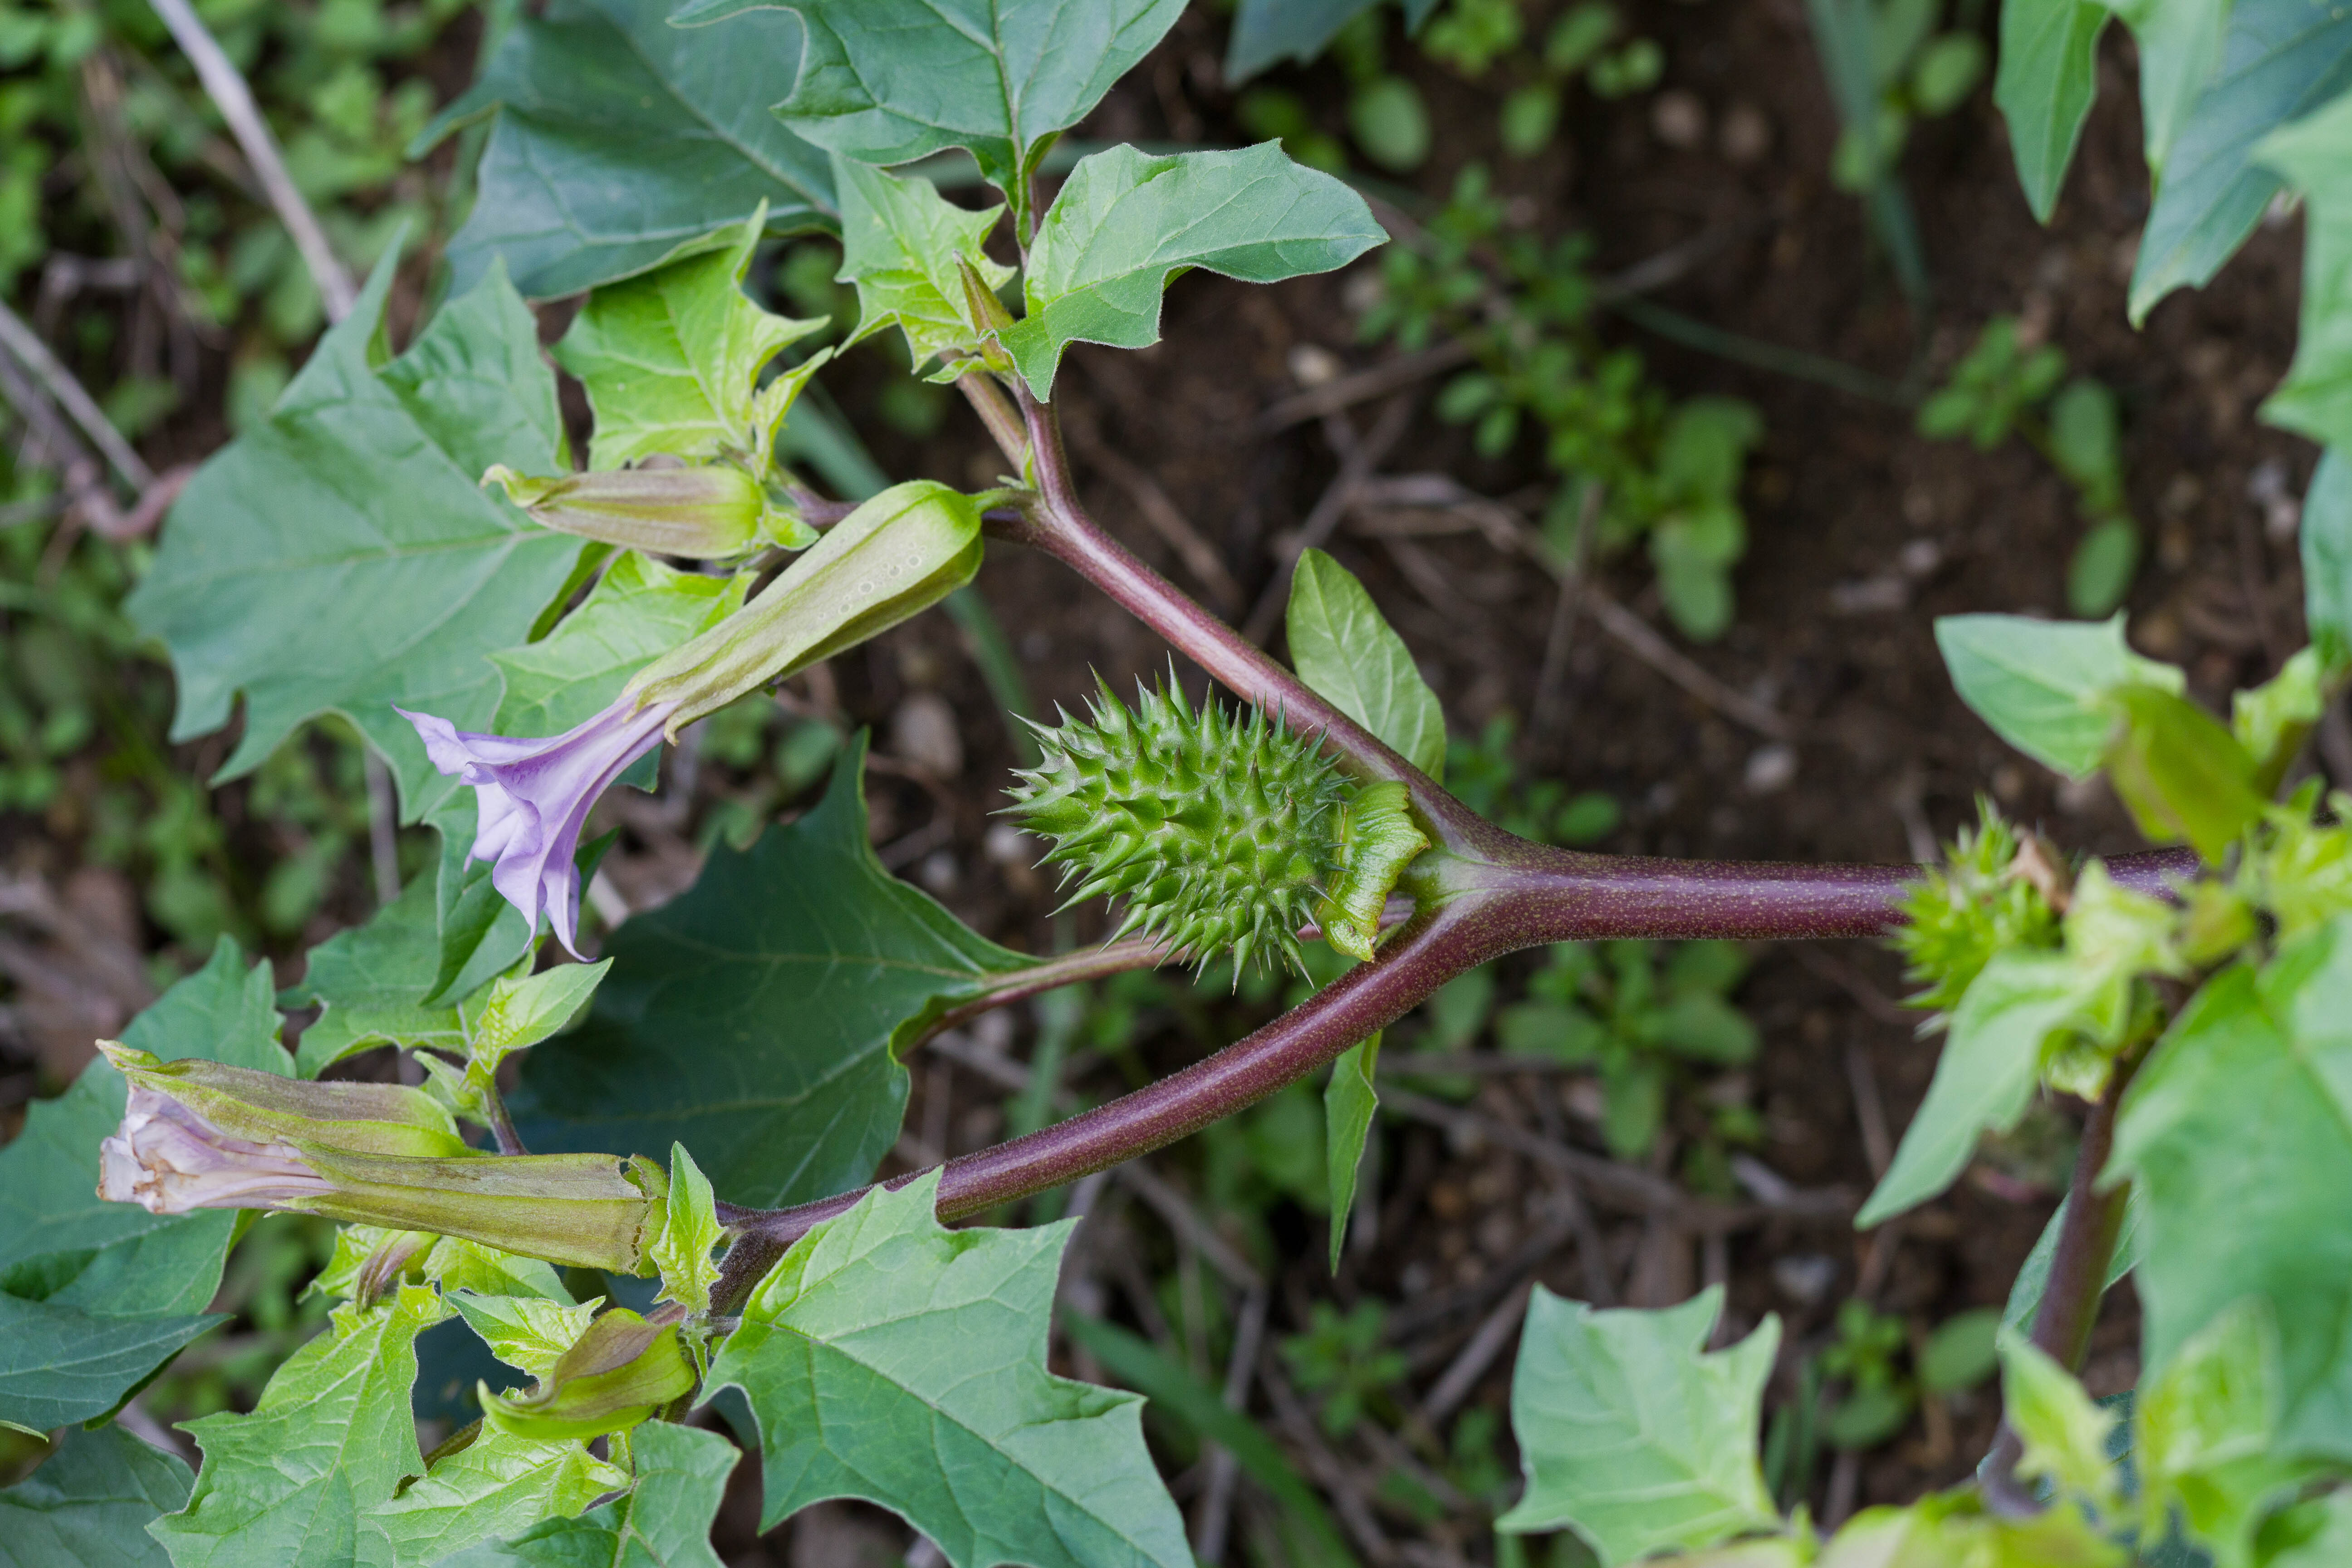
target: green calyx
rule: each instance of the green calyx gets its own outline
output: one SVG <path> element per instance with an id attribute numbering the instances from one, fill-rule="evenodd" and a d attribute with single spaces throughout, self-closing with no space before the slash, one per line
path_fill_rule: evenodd
<path id="1" fill-rule="evenodd" d="M 1195 710 L 1172 681 L 1160 690 L 1141 690 L 1132 711 L 1103 683 L 1087 721 L 1035 728 L 1045 754 L 1036 769 L 1019 774 L 1011 811 L 1026 829 L 1055 841 L 1045 861 L 1064 867 L 1064 885 L 1077 879 L 1071 903 L 1100 894 L 1123 899 L 1127 910 L 1113 940 L 1130 935 L 1157 939 L 1202 966 L 1230 950 L 1236 977 L 1253 959 L 1277 957 L 1295 970 L 1303 966 L 1296 931 L 1310 920 L 1341 868 L 1341 807 L 1352 792 L 1312 738 L 1297 734 L 1259 709 L 1240 719 L 1210 700 Z"/>
<path id="2" fill-rule="evenodd" d="M 2015 866 L 2023 840 L 1988 799 L 1979 799 L 1979 825 L 1961 827 L 1945 864 L 1925 868 L 1919 880 L 1911 885 L 1900 906 L 1906 920 L 1890 940 L 1909 963 L 1909 978 L 1926 987 L 1909 1000 L 1911 1006 L 1940 1010 L 1953 1009 L 1994 954 L 2015 947 L 2050 948 L 2060 942 L 2059 918 L 2034 882 Z"/>

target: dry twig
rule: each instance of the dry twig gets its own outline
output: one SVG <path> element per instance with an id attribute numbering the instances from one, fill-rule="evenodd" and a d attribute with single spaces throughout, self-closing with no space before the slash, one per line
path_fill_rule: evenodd
<path id="1" fill-rule="evenodd" d="M 210 34 L 188 0 L 150 0 L 152 7 L 192 62 L 206 91 L 226 120 L 282 224 L 287 228 L 319 290 L 331 321 L 339 321 L 352 310 L 357 298 L 352 282 L 334 256 L 317 220 L 292 181 L 244 78 Z"/>
<path id="2" fill-rule="evenodd" d="M 0 346 L 36 378 L 77 423 L 132 491 L 145 491 L 154 485 L 157 477 L 109 420 L 71 373 L 51 353 L 45 342 L 4 303 L 0 303 Z"/>
<path id="3" fill-rule="evenodd" d="M 1423 1398 L 1419 1409 L 1421 1418 L 1432 1427 L 1440 1426 L 1468 1396 L 1497 1356 L 1507 1347 L 1528 1309 L 1533 1288 L 1532 1281 L 1523 1282 L 1478 1325 L 1467 1342 Z"/>

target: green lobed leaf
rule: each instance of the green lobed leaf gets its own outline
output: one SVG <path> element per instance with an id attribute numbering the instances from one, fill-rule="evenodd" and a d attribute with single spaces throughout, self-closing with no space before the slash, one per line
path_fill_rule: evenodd
<path id="1" fill-rule="evenodd" d="M 719 1267 L 710 1255 L 723 1236 L 710 1184 L 682 1144 L 673 1143 L 670 1158 L 668 1194 L 665 1227 L 649 1253 L 663 1283 L 659 1300 L 677 1301 L 697 1317 L 709 1311 L 711 1288 L 718 1279 Z"/>
<path id="2" fill-rule="evenodd" d="M 972 152 L 985 178 L 1012 195 L 1016 220 L 1025 212 L 1024 177 L 1056 133 L 1081 119 L 1166 33 L 1182 8 L 1182 0 L 796 0 L 791 6 L 806 29 L 797 78 L 774 113 L 804 141 L 866 163 L 892 166 L 958 145 Z M 675 25 L 696 26 L 756 8 L 767 0 L 695 0 L 676 13 Z"/>
<path id="3" fill-rule="evenodd" d="M 743 293 L 741 283 L 761 237 L 762 214 L 756 213 L 733 231 L 711 236 L 709 247 L 643 274 L 597 289 L 553 350 L 556 362 L 583 383 L 595 416 L 591 468 L 606 471 L 658 453 L 687 458 L 746 458 L 754 472 L 762 471 L 772 434 L 794 395 L 824 357 L 820 353 L 783 371 L 762 390 L 759 374 L 782 349 L 825 324 L 822 319 L 801 321 L 771 313 Z"/>
<path id="4" fill-rule="evenodd" d="M 231 778 L 258 765 L 301 721 L 329 710 L 342 713 L 393 765 L 407 820 L 419 819 L 458 788 L 433 767 L 415 730 L 392 705 L 433 712 L 468 731 L 485 728 L 497 705 L 497 675 L 485 656 L 521 641 L 569 574 L 583 542 L 541 529 L 476 484 L 491 461 L 545 472 L 562 445 L 552 376 L 541 359 L 534 318 L 500 273 L 437 312 L 405 355 L 380 365 L 383 312 L 396 258 L 387 254 L 348 319 L 329 331 L 267 419 L 205 463 L 172 510 L 153 565 L 125 604 L 136 624 L 168 646 L 179 685 L 173 739 L 186 739 L 226 724 L 239 693 L 245 698 L 243 734 L 219 776 Z"/>
<path id="5" fill-rule="evenodd" d="M 1443 709 L 1400 637 L 1383 618 L 1360 582 L 1324 551 L 1311 548 L 1302 552 L 1294 570 L 1285 625 L 1292 660 L 1301 680 L 1433 780 L 1443 783 L 1446 739 Z"/>
<path id="6" fill-rule="evenodd" d="M 2268 800 L 2256 782 L 2256 763 L 2233 734 L 2200 706 L 2178 693 L 2134 682 L 2110 692 L 2109 701 L 2122 720 L 2104 760 L 2107 777 L 2146 836 L 2156 843 L 2189 842 L 2210 865 L 2218 865 L 2242 835 L 2263 816 Z"/>
<path id="7" fill-rule="evenodd" d="M 1123 143 L 1083 159 L 1066 180 L 1030 247 L 1024 286 L 1027 314 L 1000 337 L 1038 398 L 1048 399 L 1062 352 L 1076 340 L 1138 349 L 1158 342 L 1161 296 L 1174 274 L 1197 267 L 1244 281 L 1268 282 L 1341 267 L 1388 238 L 1360 195 L 1332 176 L 1297 164 L 1273 141 L 1251 148 L 1154 157 Z"/>
<path id="8" fill-rule="evenodd" d="M 1349 23 L 1381 4 L 1381 0 L 1242 0 L 1236 7 L 1223 68 L 1223 81 L 1236 87 L 1279 61 L 1288 59 L 1306 64 L 1320 55 Z M 1437 0 L 1399 0 L 1408 32 L 1416 32 L 1437 5 Z"/>
<path id="9" fill-rule="evenodd" d="M 2246 1295 L 2264 1297 L 2275 1318 L 2284 1402 L 2278 1423 L 2283 1454 L 2352 1458 L 2352 1242 L 2341 1224 L 2336 1195 L 2352 1184 L 2352 918 L 2343 917 L 2289 942 L 2261 974 L 2242 964 L 2210 979 L 2158 1042 L 2125 1097 L 2105 1180 L 2131 1180 L 2145 1195 L 2145 1242 L 2136 1281 L 2144 1316 L 2143 1363 L 2147 1377 L 2159 1376 L 2189 1339 Z"/>
<path id="10" fill-rule="evenodd" d="M 223 1315 L 100 1315 L 74 1307 L 0 1293 L 0 1422 L 37 1433 L 107 1415 L 196 1336 L 226 1319 Z M 211 1266 L 218 1272 L 218 1254 Z"/>
<path id="11" fill-rule="evenodd" d="M 971 211 L 948 201 L 932 182 L 917 176 L 901 178 L 836 154 L 834 173 L 842 205 L 843 259 L 835 280 L 855 285 L 861 310 L 850 344 L 896 325 L 904 333 L 911 363 L 919 370 L 937 356 L 978 347 L 989 323 L 978 319 L 972 290 L 965 284 L 966 267 L 991 295 L 1011 279 L 1014 269 L 990 259 L 983 246 L 1004 210 L 1003 205 Z"/>
<path id="12" fill-rule="evenodd" d="M 511 1107 L 532 1150 L 612 1150 L 661 1157 L 673 1142 L 687 1143 L 719 1193 L 740 1204 L 778 1205 L 814 1199 L 864 1183 L 898 1134 L 908 1079 L 893 1048 L 911 1024 L 979 994 L 998 975 L 1031 962 L 977 937 L 923 893 L 887 876 L 866 844 L 861 742 L 844 750 L 822 804 L 743 853 L 717 848 L 694 889 L 660 910 L 631 919 L 605 945 L 616 966 L 598 993 L 585 1026 L 533 1051 Z"/>
<path id="13" fill-rule="evenodd" d="M 730 1385 L 744 1391 L 760 1427 L 764 1477 L 763 1530 L 810 1503 L 835 1497 L 860 1497 L 898 1513 L 939 1545 L 955 1568 L 1018 1563 L 1042 1568 L 1144 1563 L 1192 1566 L 1181 1522 L 1141 1439 L 1141 1397 L 1055 1377 L 1045 1369 L 1046 1341 L 1060 1257 L 1075 1221 L 1029 1230 L 947 1229 L 934 1217 L 935 1172 L 894 1191 L 877 1187 L 844 1215 L 814 1227 L 761 1279 L 709 1371 L 705 1397 Z"/>
<path id="14" fill-rule="evenodd" d="M 650 1423 L 631 1434 L 635 1482 L 625 1495 L 572 1520 L 549 1520 L 510 1539 L 479 1544 L 446 1560 L 441 1568 L 723 1568 L 708 1540 L 729 1476 L 740 1456 L 723 1435 L 666 1423 Z"/>
<path id="15" fill-rule="evenodd" d="M 2152 175 L 2159 178 L 2179 129 L 2212 76 L 2221 52 L 2221 41 L 2233 0 L 2102 0 L 2133 32 L 2137 57 L 2145 160 Z"/>
<path id="16" fill-rule="evenodd" d="M 524 1257 L 459 1237 L 434 1237 L 361 1224 L 347 1224 L 338 1231 L 331 1258 L 312 1285 L 312 1290 L 341 1299 L 356 1295 L 361 1270 L 378 1248 L 402 1241 L 412 1248 L 400 1276 L 413 1282 L 438 1284 L 446 1293 L 467 1289 L 492 1298 L 520 1297 L 569 1305 L 571 1298 L 552 1267 L 541 1259 Z"/>
<path id="17" fill-rule="evenodd" d="M 1531 1299 L 1512 1387 L 1512 1420 L 1528 1480 L 1526 1494 L 1496 1524 L 1497 1531 L 1518 1533 L 1570 1528 L 1595 1550 L 1606 1568 L 1667 1548 L 1696 1549 L 1780 1524 L 1757 1458 L 1762 1393 L 1780 1339 L 1779 1321 L 1771 1316 L 1738 1344 L 1711 1354 L 1703 1350 L 1722 1307 L 1723 1288 L 1713 1285 L 1679 1307 L 1660 1310 L 1598 1310 L 1537 1288 Z"/>
<path id="18" fill-rule="evenodd" d="M 461 787 L 427 816 L 427 821 L 441 836 L 435 878 L 437 957 L 422 996 L 423 1005 L 450 1005 L 514 963 L 534 947 L 537 933 L 492 883 L 493 859 L 469 859 L 479 825 L 476 791 Z"/>
<path id="19" fill-rule="evenodd" d="M 2305 581 L 2305 612 L 2312 645 L 2332 670 L 2352 662 L 2352 464 L 2336 448 L 2330 448 L 2320 459 L 2304 498 L 2300 531 L 2300 552 Z"/>
<path id="20" fill-rule="evenodd" d="M 100 1058 L 92 1061 L 64 1096 L 31 1106 L 23 1131 L 0 1153 L 0 1419 L 38 1429 L 102 1415 L 215 1318 L 202 1316 L 217 1289 L 237 1216 L 230 1210 L 167 1216 L 97 1198 L 100 1141 L 114 1132 L 125 1110 L 126 1089 L 119 1072 Z M 247 966 L 235 941 L 224 937 L 205 968 L 177 983 L 124 1029 L 122 1043 L 168 1060 L 196 1057 L 265 1071 L 288 1072 L 268 963 Z"/>
<path id="21" fill-rule="evenodd" d="M 511 972 L 496 977 L 478 997 L 469 997 L 457 1010 L 462 1027 L 457 1041 L 438 1043 L 466 1058 L 462 1069 L 431 1055 L 419 1058 L 428 1076 L 428 1087 L 456 1114 L 479 1123 L 488 1122 L 487 1107 L 501 1063 L 515 1051 L 535 1046 L 562 1028 L 582 1010 L 611 966 L 610 959 L 593 963 L 559 963 L 531 975 Z"/>
<path id="22" fill-rule="evenodd" d="M 1797 1568 L 1801 1560 L 1825 1568 L 2125 1568 L 2137 1560 L 2128 1549 L 2110 1539 L 2077 1503 L 2063 1500 L 2014 1520 L 1989 1513 L 1974 1487 L 1929 1494 L 1907 1507 L 1871 1507 L 1853 1516 L 1815 1558 L 1769 1554 L 1743 1561 L 1739 1546 L 1689 1561 L 1683 1568 Z M 2145 1560 L 2152 1564 L 2170 1561 L 2160 1555 Z"/>
<path id="23" fill-rule="evenodd" d="M 2255 687 L 2238 690 L 2231 697 L 2231 732 L 2256 764 L 2255 787 L 2266 795 L 2285 772 L 2311 731 L 2323 717 L 2331 695 L 2326 659 L 2318 647 L 2308 646 L 2290 656 L 2275 676 Z"/>
<path id="24" fill-rule="evenodd" d="M 1225 1405 L 1219 1392 L 1200 1384 L 1187 1369 L 1129 1330 L 1076 1312 L 1064 1311 L 1060 1323 L 1068 1337 L 1094 1355 L 1110 1374 L 1148 1397 L 1157 1416 L 1178 1421 L 1228 1449 L 1244 1473 L 1276 1500 L 1282 1510 L 1283 1541 L 1297 1568 L 1355 1568 L 1355 1560 L 1316 1490 L 1297 1471 L 1282 1449 L 1250 1416 Z"/>
<path id="25" fill-rule="evenodd" d="M 2284 176 L 2305 197 L 2304 274 L 2296 354 L 2285 381 L 2263 406 L 2265 419 L 2326 445 L 2352 443 L 2352 95 L 2347 95 L 2267 136 L 2254 148 L 2254 158 Z"/>
<path id="26" fill-rule="evenodd" d="M 278 1367 L 251 1414 L 215 1414 L 184 1425 L 203 1447 L 203 1463 L 186 1510 L 156 1521 L 150 1531 L 169 1552 L 175 1568 L 236 1568 L 265 1562 L 276 1568 L 338 1568 L 354 1562 L 362 1535 L 362 1515 L 391 1499 L 402 1478 L 424 1471 L 410 1406 L 417 1333 L 448 1315 L 438 1293 L 430 1288 L 403 1286 L 372 1308 L 337 1309 L 329 1328 Z"/>
<path id="27" fill-rule="evenodd" d="M 2135 682 L 2178 693 L 2186 686 L 2180 669 L 2137 656 L 2125 643 L 2122 615 L 2098 623 L 2060 623 L 2004 615 L 1968 615 L 1937 617 L 1935 637 L 1958 693 L 1969 707 L 2011 745 L 2070 778 L 2085 778 L 2099 767 L 2115 721 L 2104 700 L 2112 689 Z"/>
<path id="28" fill-rule="evenodd" d="M 2329 0 L 2235 0 L 2215 72 L 2178 131 L 2141 240 L 2128 299 L 2129 319 L 2137 326 L 2159 300 L 2179 287 L 2202 287 L 2242 244 L 2281 184 L 2278 176 L 2257 163 L 2257 147 L 2273 130 L 2326 105 L 2352 84 L 2352 15 Z"/>
<path id="29" fill-rule="evenodd" d="M 521 1295 L 566 1304 L 572 1299 L 551 1265 L 539 1258 L 507 1252 L 489 1245 L 455 1237 L 436 1237 L 421 1265 L 424 1277 L 442 1286 L 445 1294 L 458 1290 L 471 1290 L 486 1295 Z"/>
<path id="30" fill-rule="evenodd" d="M 2082 967 L 2065 953 L 2014 949 L 1997 954 L 1986 964 L 1956 1007 L 1927 1095 L 1906 1131 L 1891 1164 L 1854 1221 L 1858 1229 L 1874 1226 L 1941 1193 L 1965 1168 L 1983 1131 L 2011 1128 L 2032 1096 L 2046 1037 L 2082 1013 L 2086 1000 Z"/>
<path id="31" fill-rule="evenodd" d="M 577 1305 L 536 1296 L 483 1295 L 457 1290 L 446 1299 L 498 1360 L 536 1379 L 543 1379 L 586 1330 L 594 1316 L 596 1300 Z"/>
<path id="32" fill-rule="evenodd" d="M 427 1006 L 442 965 L 436 875 L 417 876 L 394 903 L 379 910 L 364 924 L 342 931 L 310 951 L 303 980 L 292 990 L 295 1000 L 320 1005 L 321 1014 L 302 1031 L 297 1053 L 298 1075 L 311 1079 L 338 1060 L 383 1044 L 463 1051 L 464 1028 L 456 1006 Z"/>
<path id="33" fill-rule="evenodd" d="M 793 134 L 769 112 L 776 84 L 800 55 L 803 33 L 798 16 L 780 9 L 757 9 L 720 26 L 682 31 L 667 24 L 676 0 L 556 0 L 513 16 L 471 89 L 446 109 L 410 151 L 415 156 L 463 123 L 495 115 L 477 171 L 474 206 L 448 248 L 454 286 L 463 291 L 502 261 L 522 291 L 534 299 L 560 296 L 643 272 L 697 247 L 713 230 L 742 223 L 765 203 L 767 232 L 778 235 L 832 226 L 835 206 L 826 156 Z"/>
<path id="34" fill-rule="evenodd" d="M 472 1069 L 493 1074 L 508 1054 L 540 1044 L 563 1027 L 584 1007 L 613 965 L 609 959 L 592 963 L 561 963 L 523 978 L 502 976 L 491 984 L 488 996 L 471 1017 L 467 1037 Z"/>
<path id="35" fill-rule="evenodd" d="M 595 1458 L 577 1440 L 544 1442 L 517 1437 L 486 1425 L 466 1447 L 439 1460 L 391 1500 L 366 1511 L 358 1562 L 367 1568 L 426 1568 L 477 1543 L 521 1532 L 544 1521 L 572 1519 L 600 1496 L 628 1487 L 629 1473 Z"/>
<path id="36" fill-rule="evenodd" d="M 2277 1457 L 2271 1452 L 2282 1404 L 2275 1326 L 2265 1302 L 2251 1296 L 2232 1305 L 2189 1340 L 2160 1375 L 2142 1384 L 2134 1405 L 2133 1462 L 2139 1477 L 2142 1538 L 2160 1541 L 2177 1515 L 2187 1534 L 2204 1548 L 2217 1568 L 2252 1568 L 2256 1559 L 2254 1534 L 2263 1516 L 2318 1467 Z"/>
<path id="37" fill-rule="evenodd" d="M 2026 1339 L 2013 1333 L 2003 1336 L 2000 1345 L 2004 1409 L 2023 1447 L 2016 1470 L 2023 1479 L 2049 1478 L 2061 1495 L 2110 1504 L 2117 1487 L 2108 1440 L 2116 1417 L 2095 1405 L 2072 1373 Z"/>
<path id="38" fill-rule="evenodd" d="M 1336 1274 L 1348 1232 L 1348 1223 L 1357 1191 L 1367 1140 L 1379 1102 L 1375 1076 L 1381 1035 L 1376 1032 L 1336 1058 L 1324 1097 L 1329 1204 L 1329 1248 L 1331 1268 Z"/>
<path id="39" fill-rule="evenodd" d="M 740 609 L 751 580 L 741 575 L 721 577 L 677 571 L 634 550 L 616 558 L 584 601 L 543 638 L 491 656 L 505 682 L 493 727 L 496 733 L 516 736 L 551 736 L 564 733 L 610 705 L 637 669 Z"/>
<path id="40" fill-rule="evenodd" d="M 2001 6 L 1994 100 L 2007 121 L 2014 163 L 2036 220 L 2048 223 L 2096 91 L 2096 47 L 2109 18 L 2107 10 L 2093 0 L 2005 0 Z"/>
<path id="41" fill-rule="evenodd" d="M 2352 1559 L 2352 1490 L 2338 1490 L 2285 1510 L 2264 1529 L 2264 1546 L 2272 1554 L 2265 1560 L 2265 1568 L 2331 1568 Z"/>
<path id="42" fill-rule="evenodd" d="M 184 1507 L 193 1480 L 186 1465 L 176 1456 L 152 1447 L 114 1424 L 93 1429 L 72 1427 L 61 1433 L 46 1460 L 28 1478 L 0 1492 L 0 1568 L 164 1568 L 169 1559 L 144 1529 L 152 1519 Z"/>

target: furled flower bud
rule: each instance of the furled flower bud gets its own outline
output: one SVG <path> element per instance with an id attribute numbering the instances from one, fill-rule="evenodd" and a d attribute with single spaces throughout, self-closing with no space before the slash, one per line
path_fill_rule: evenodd
<path id="1" fill-rule="evenodd" d="M 538 1384 L 519 1394 L 500 1394 L 481 1383 L 478 1391 L 486 1425 L 514 1436 L 535 1440 L 583 1439 L 636 1426 L 692 1390 L 697 1378 L 675 1322 L 654 1324 L 625 1308 L 601 1313 Z"/>
<path id="2" fill-rule="evenodd" d="M 543 909 L 558 939 L 575 957 L 580 881 L 575 858 L 579 837 L 593 802 L 632 763 L 659 743 L 672 708 L 625 695 L 560 737 L 528 739 L 458 731 L 444 718 L 394 708 L 415 725 L 436 768 L 476 788 L 478 827 L 467 858 L 492 860 L 492 884 L 535 928 Z"/>
<path id="3" fill-rule="evenodd" d="M 982 558 L 981 506 L 973 499 L 933 481 L 912 481 L 884 489 L 836 524 L 743 609 L 638 672 L 622 699 L 667 708 L 667 734 L 769 681 L 780 679 L 908 619 L 970 580 Z"/>
<path id="4" fill-rule="evenodd" d="M 634 1274 L 665 1225 L 668 1183 L 657 1164 L 594 1153 L 502 1157 L 471 1151 L 457 1139 L 446 1112 L 420 1092 L 397 1086 L 306 1082 L 210 1062 L 163 1062 L 108 1043 L 107 1052 L 131 1080 L 124 1121 L 101 1145 L 100 1197 L 171 1215 L 200 1208 L 260 1208 L 319 1214 L 335 1219 L 468 1239 L 529 1257 Z"/>
<path id="5" fill-rule="evenodd" d="M 698 466 L 664 466 L 541 477 L 522 475 L 504 465 L 494 465 L 483 474 L 482 485 L 499 484 L 509 500 L 547 528 L 635 549 L 698 559 L 730 557 L 770 541 L 800 549 L 818 539 L 814 529 L 772 506 L 758 479 L 732 463 Z"/>

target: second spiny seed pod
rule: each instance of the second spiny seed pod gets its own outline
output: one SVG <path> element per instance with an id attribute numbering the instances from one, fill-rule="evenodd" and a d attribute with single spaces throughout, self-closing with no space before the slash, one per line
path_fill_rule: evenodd
<path id="1" fill-rule="evenodd" d="M 1338 814 L 1349 786 L 1311 738 L 1294 732 L 1259 709 L 1238 720 L 1212 700 L 1194 710 L 1178 687 L 1142 691 L 1133 711 L 1101 682 L 1087 723 L 1065 718 L 1059 728 L 1036 727 L 1045 756 L 1036 769 L 1019 774 L 1012 811 L 1028 830 L 1055 841 L 1045 860 L 1064 867 L 1064 885 L 1077 880 L 1071 902 L 1103 893 L 1124 900 L 1127 911 L 1113 939 L 1136 934 L 1157 939 L 1202 965 L 1231 951 L 1236 976 L 1254 957 L 1277 957 L 1295 970 L 1302 965 L 1296 931 L 1309 920 L 1338 867 Z"/>

